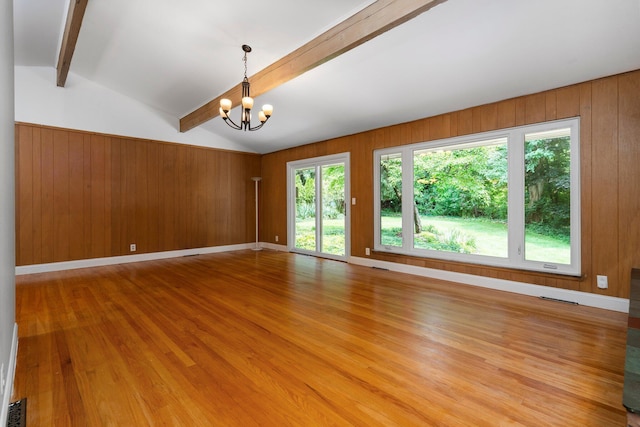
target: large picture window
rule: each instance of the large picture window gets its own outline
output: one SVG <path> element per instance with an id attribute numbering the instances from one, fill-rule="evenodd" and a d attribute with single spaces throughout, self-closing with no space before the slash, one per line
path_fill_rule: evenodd
<path id="1" fill-rule="evenodd" d="M 580 275 L 579 137 L 578 118 L 380 150 L 374 154 L 375 182 L 375 250 L 466 262 L 575 275 Z"/>

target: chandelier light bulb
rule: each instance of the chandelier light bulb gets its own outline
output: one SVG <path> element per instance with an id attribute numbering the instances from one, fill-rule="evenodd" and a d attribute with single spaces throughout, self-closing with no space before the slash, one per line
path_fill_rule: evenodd
<path id="1" fill-rule="evenodd" d="M 249 109 L 249 110 L 253 108 L 254 101 L 252 97 L 247 96 L 242 98 L 242 105 L 244 109 Z"/>
<path id="2" fill-rule="evenodd" d="M 222 110 L 227 112 L 231 110 L 232 106 L 232 101 L 229 99 L 225 99 L 227 98 L 220 100 L 220 106 Z"/>

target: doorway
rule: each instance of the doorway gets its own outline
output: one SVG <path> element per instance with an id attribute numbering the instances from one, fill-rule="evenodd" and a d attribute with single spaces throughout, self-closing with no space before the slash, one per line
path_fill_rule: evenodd
<path id="1" fill-rule="evenodd" d="M 288 219 L 288 247 L 290 251 L 339 260 L 346 260 L 350 253 L 350 218 L 349 152 L 341 154 L 321 157 L 288 163 Z"/>

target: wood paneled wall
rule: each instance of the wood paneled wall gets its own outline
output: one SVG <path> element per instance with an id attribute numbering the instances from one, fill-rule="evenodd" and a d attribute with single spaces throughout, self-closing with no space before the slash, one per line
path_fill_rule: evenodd
<path id="1" fill-rule="evenodd" d="M 269 194 L 269 201 L 263 204 L 261 224 L 261 241 L 275 243 L 275 235 L 279 236 L 279 244 L 286 242 L 286 162 L 347 151 L 351 153 L 351 195 L 357 199 L 357 204 L 352 206 L 351 231 L 352 256 L 365 257 L 365 248 L 372 248 L 374 243 L 373 218 L 373 150 L 385 147 L 402 145 L 577 116 L 581 117 L 582 278 L 576 278 L 397 255 L 373 252 L 371 258 L 427 267 L 620 297 L 628 297 L 630 269 L 640 263 L 640 70 L 632 72 L 463 110 L 402 124 L 268 154 L 262 157 L 263 194 Z M 610 287 L 604 291 L 596 287 L 596 275 L 607 275 Z"/>
<path id="2" fill-rule="evenodd" d="M 268 154 L 263 156 L 25 124 L 16 124 L 16 155 L 17 177 L 16 209 L 17 265 L 25 265 L 131 254 L 129 244 L 136 243 L 138 253 L 144 253 L 252 242 L 254 235 L 253 183 L 250 176 L 262 175 L 262 195 L 260 229 L 261 241 L 282 244 L 287 241 L 286 215 L 286 162 L 348 151 L 351 155 L 351 192 L 358 202 L 352 207 L 351 236 L 352 256 L 365 257 L 365 248 L 373 246 L 373 150 L 383 148 L 577 116 L 581 117 L 582 247 L 583 278 L 576 278 L 373 252 L 372 258 L 421 266 L 627 298 L 630 269 L 640 266 L 640 99 L 640 74 L 639 70 L 632 72 L 379 129 Z M 610 289 L 597 289 L 595 275 L 608 275 Z"/>
<path id="3" fill-rule="evenodd" d="M 82 132 L 20 123 L 16 125 L 16 172 L 17 176 L 16 203 L 16 226 L 17 266 L 131 254 L 129 244 L 136 243 L 138 253 L 145 253 L 253 242 L 255 228 L 254 187 L 250 177 L 260 175 L 260 155 Z"/>

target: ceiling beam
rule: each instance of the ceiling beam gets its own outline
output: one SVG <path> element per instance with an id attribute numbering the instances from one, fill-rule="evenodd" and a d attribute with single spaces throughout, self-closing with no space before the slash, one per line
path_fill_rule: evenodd
<path id="1" fill-rule="evenodd" d="M 250 77 L 252 97 L 259 96 L 340 55 L 407 21 L 447 0 L 378 0 L 354 15 L 257 73 Z M 240 104 L 242 90 L 240 82 L 239 84 L 180 119 L 180 131 L 185 132 L 219 115 L 219 103 L 222 98 L 228 98 L 236 105 Z"/>
<path id="2" fill-rule="evenodd" d="M 89 0 L 71 0 L 70 3 L 64 32 L 59 55 L 57 67 L 57 86 L 61 87 L 65 86 L 71 62 L 78 38 L 84 15 Z"/>

